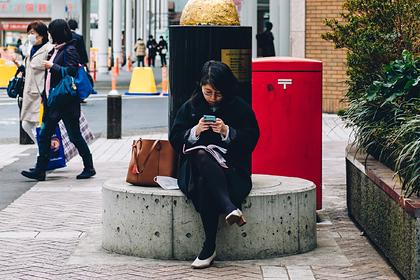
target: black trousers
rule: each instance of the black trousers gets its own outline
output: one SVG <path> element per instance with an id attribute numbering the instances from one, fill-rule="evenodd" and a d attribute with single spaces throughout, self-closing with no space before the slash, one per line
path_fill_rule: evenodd
<path id="1" fill-rule="evenodd" d="M 203 150 L 200 150 L 193 155 L 193 162 L 199 174 L 197 174 L 203 178 L 203 184 L 200 184 L 198 190 L 200 215 L 202 220 L 204 230 L 206 239 L 204 244 L 211 245 L 215 245 L 218 225 L 218 219 L 220 214 L 228 214 L 237 208 L 232 202 L 229 196 L 228 185 L 224 168 L 221 167 L 213 157 Z"/>
<path id="2" fill-rule="evenodd" d="M 137 56 L 137 66 L 140 67 L 140 66 L 144 67 L 144 56 Z"/>
<path id="3" fill-rule="evenodd" d="M 151 67 L 155 67 L 155 55 L 151 55 L 153 56 L 148 56 L 148 66 Z"/>
<path id="4" fill-rule="evenodd" d="M 166 55 L 167 54 L 162 54 L 160 55 L 161 61 L 161 66 L 164 67 L 162 66 L 167 66 Z"/>

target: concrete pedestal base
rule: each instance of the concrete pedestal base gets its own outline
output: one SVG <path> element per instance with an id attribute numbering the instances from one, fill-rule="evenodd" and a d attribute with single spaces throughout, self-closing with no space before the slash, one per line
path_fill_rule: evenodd
<path id="1" fill-rule="evenodd" d="M 106 181 L 103 188 L 103 238 L 102 245 L 104 249 L 117 253 L 148 258 L 188 260 L 194 259 L 200 250 L 204 239 L 201 221 L 191 202 L 178 190 L 169 191 L 154 187 L 141 187 L 133 186 L 120 179 Z M 220 218 L 217 242 L 217 259 L 224 260 L 257 259 L 275 257 L 306 252 L 316 248 L 316 209 L 315 186 L 312 182 L 303 179 L 264 175 L 253 175 L 253 188 L 249 196 L 244 203 L 242 208 L 247 221 L 246 225 L 242 227 L 225 225 L 222 215 Z"/>

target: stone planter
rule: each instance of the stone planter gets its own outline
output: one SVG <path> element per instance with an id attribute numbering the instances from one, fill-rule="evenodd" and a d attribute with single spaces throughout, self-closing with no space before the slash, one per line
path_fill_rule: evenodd
<path id="1" fill-rule="evenodd" d="M 416 198 L 404 199 L 401 196 L 401 185 L 398 178 L 393 178 L 394 172 L 370 156 L 366 159 L 366 154 L 360 154 L 360 151 L 355 157 L 355 148 L 347 148 L 346 164 L 347 182 L 347 203 L 349 216 L 360 226 L 369 238 L 381 251 L 399 273 L 406 279 L 420 279 L 420 199 Z"/>

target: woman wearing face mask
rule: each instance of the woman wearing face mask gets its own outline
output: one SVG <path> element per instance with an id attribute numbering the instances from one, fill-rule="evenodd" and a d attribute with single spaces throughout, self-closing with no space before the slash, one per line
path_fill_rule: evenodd
<path id="1" fill-rule="evenodd" d="M 235 223 L 241 226 L 245 224 L 245 219 L 240 209 L 241 204 L 251 190 L 251 154 L 256 145 L 259 135 L 259 128 L 254 114 L 250 106 L 237 95 L 238 82 L 230 69 L 226 64 L 216 61 L 209 61 L 204 64 L 201 74 L 200 86 L 191 98 L 179 109 L 169 136 L 170 142 L 180 156 L 180 170 L 178 176 L 178 184 L 183 193 L 191 199 L 196 209 L 200 214 L 205 234 L 205 240 L 201 251 L 191 266 L 195 268 L 205 268 L 211 265 L 216 255 L 216 236 L 218 225 L 219 215 L 224 215 L 226 223 L 231 225 Z M 216 145 L 226 150 L 226 154 L 218 149 L 214 149 L 225 161 L 218 159 L 206 150 L 198 146 L 207 146 L 211 144 Z"/>
<path id="2" fill-rule="evenodd" d="M 74 144 L 83 160 L 84 168 L 82 172 L 75 178 L 80 179 L 86 179 L 94 176 L 96 172 L 93 166 L 92 156 L 89 148 L 81 133 L 79 120 L 81 112 L 80 101 L 78 96 L 73 96 L 67 95 L 61 104 L 56 104 L 49 106 L 44 106 L 43 124 L 40 131 L 38 147 L 39 147 L 39 155 L 34 169 L 20 172 L 23 176 L 40 181 L 44 181 L 46 177 L 46 170 L 49 162 L 51 137 L 55 130 L 59 121 L 62 119 L 68 133 L 70 141 Z M 65 20 L 61 19 L 55 19 L 48 25 L 48 31 L 51 36 L 54 49 L 50 53 L 49 59 L 43 61 L 43 66 L 47 73 L 43 95 L 43 104 L 48 104 L 48 100 L 51 89 L 57 86 L 62 79 L 62 68 L 67 69 L 69 75 L 75 76 L 80 64 L 80 58 L 76 49 L 69 26 Z"/>
<path id="3" fill-rule="evenodd" d="M 32 140 L 36 143 L 35 128 L 38 124 L 40 111 L 41 95 L 44 89 L 45 75 L 45 69 L 42 62 L 48 58 L 48 52 L 52 49 L 52 45 L 48 41 L 48 29 L 46 25 L 38 20 L 29 24 L 27 28 L 28 40 L 31 46 L 23 63 L 25 70 L 25 81 L 23 94 L 21 114 L 22 126 L 25 132 L 29 135 Z"/>

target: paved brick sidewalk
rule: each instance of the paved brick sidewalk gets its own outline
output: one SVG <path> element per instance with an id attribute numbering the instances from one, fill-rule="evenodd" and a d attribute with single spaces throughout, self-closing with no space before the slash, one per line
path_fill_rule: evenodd
<path id="1" fill-rule="evenodd" d="M 345 184 L 344 151 L 347 141 L 348 130 L 343 129 L 340 121 L 333 115 L 324 115 L 323 172 L 324 209 L 319 214 L 326 220 L 318 225 L 318 248 L 306 254 L 266 260 L 257 260 L 230 262 L 216 262 L 214 267 L 200 271 L 189 269 L 190 262 L 172 261 L 162 261 L 111 254 L 101 249 L 101 186 L 106 179 L 116 177 L 124 177 L 130 153 L 130 146 L 133 136 L 119 140 L 98 139 L 91 146 L 98 174 L 94 179 L 79 182 L 74 179 L 82 167 L 81 159 L 76 158 L 70 162 L 68 167 L 49 174 L 47 181 L 38 183 L 22 196 L 0 212 L 0 279 L 204 279 L 290 279 L 294 280 L 325 279 L 399 279 L 389 266 L 347 217 L 345 201 Z"/>

